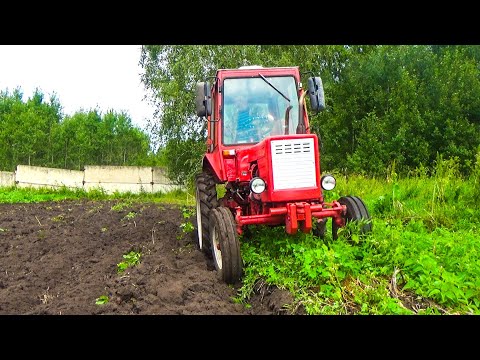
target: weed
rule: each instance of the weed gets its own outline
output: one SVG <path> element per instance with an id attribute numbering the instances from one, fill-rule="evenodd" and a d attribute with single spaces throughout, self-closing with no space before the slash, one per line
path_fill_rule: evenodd
<path id="1" fill-rule="evenodd" d="M 187 220 L 193 216 L 195 212 L 193 208 L 185 206 L 183 206 L 182 209 L 182 214 L 185 221 L 180 224 L 180 228 L 182 229 L 182 233 L 189 233 L 193 231 L 194 230 L 194 226 L 191 222 Z"/>
<path id="2" fill-rule="evenodd" d="M 122 219 L 122 221 L 125 220 L 131 220 L 136 217 L 137 213 L 133 211 L 130 211 L 129 213 L 125 215 Z"/>
<path id="3" fill-rule="evenodd" d="M 183 222 L 185 223 L 181 223 L 180 226 L 182 230 L 183 233 L 189 233 L 193 231 L 194 229 L 194 225 L 190 222 Z"/>
<path id="4" fill-rule="evenodd" d="M 60 215 L 52 217 L 52 221 L 55 222 L 59 222 L 64 221 L 64 217 L 65 218 L 63 214 L 60 214 Z"/>
<path id="5" fill-rule="evenodd" d="M 119 202 L 111 207 L 111 210 L 116 211 L 121 211 L 125 209 L 126 207 L 130 207 L 132 204 L 132 202 L 128 200 L 127 201 L 123 201 Z"/>
<path id="6" fill-rule="evenodd" d="M 48 286 L 45 292 L 45 293 L 40 296 L 40 299 L 43 304 L 47 304 L 48 303 L 55 298 L 55 296 L 49 293 L 49 288 Z"/>
<path id="7" fill-rule="evenodd" d="M 182 209 L 182 214 L 184 219 L 187 219 L 191 217 L 195 214 L 195 211 L 193 207 L 183 206 Z"/>
<path id="8" fill-rule="evenodd" d="M 88 214 L 95 213 L 93 212 L 97 213 L 103 208 L 103 204 L 99 204 L 92 207 L 92 208 L 88 210 Z"/>
<path id="9" fill-rule="evenodd" d="M 103 305 L 108 303 L 109 301 L 109 297 L 106 295 L 102 295 L 96 299 L 95 304 L 98 305 Z"/>
<path id="10" fill-rule="evenodd" d="M 176 249 L 173 249 L 173 251 L 176 255 L 181 254 L 185 252 L 190 253 L 194 250 L 193 245 L 190 243 L 189 243 L 184 246 L 180 247 Z"/>
<path id="11" fill-rule="evenodd" d="M 38 239 L 41 240 L 45 239 L 46 237 L 46 233 L 44 229 L 40 229 L 39 231 L 38 229 Z"/>
<path id="12" fill-rule="evenodd" d="M 132 267 L 140 263 L 141 253 L 132 250 L 128 253 L 123 255 L 124 261 L 121 262 L 117 264 L 117 272 L 119 273 L 124 272 L 127 268 Z"/>

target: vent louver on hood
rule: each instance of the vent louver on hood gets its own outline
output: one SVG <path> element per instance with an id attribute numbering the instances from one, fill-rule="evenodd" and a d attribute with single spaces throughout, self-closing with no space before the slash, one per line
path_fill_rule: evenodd
<path id="1" fill-rule="evenodd" d="M 303 188 L 304 187 L 316 187 L 316 177 L 315 154 L 314 142 L 312 138 L 303 139 L 273 140 L 271 142 L 272 165 L 273 171 L 274 190 Z"/>

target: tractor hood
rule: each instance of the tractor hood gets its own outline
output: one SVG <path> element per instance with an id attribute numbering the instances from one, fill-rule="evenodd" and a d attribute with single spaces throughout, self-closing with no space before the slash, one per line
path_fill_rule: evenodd
<path id="1" fill-rule="evenodd" d="M 254 177 L 261 177 L 266 182 L 266 190 L 262 195 L 262 201 L 282 202 L 282 201 L 318 199 L 321 195 L 320 184 L 320 175 L 318 145 L 318 140 L 316 134 L 300 134 L 294 135 L 270 136 L 257 144 L 249 147 L 236 150 L 236 169 L 235 180 L 241 182 L 248 182 Z"/>

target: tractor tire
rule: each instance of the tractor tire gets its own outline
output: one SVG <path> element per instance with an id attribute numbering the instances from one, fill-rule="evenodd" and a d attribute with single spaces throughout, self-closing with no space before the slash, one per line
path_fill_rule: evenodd
<path id="1" fill-rule="evenodd" d="M 352 221 L 357 221 L 363 219 L 368 221 L 360 230 L 360 234 L 366 234 L 372 230 L 371 219 L 367 209 L 363 201 L 359 197 L 353 196 L 347 196 L 339 198 L 338 202 L 343 205 L 346 205 L 347 209 L 346 213 L 344 216 L 345 222 L 348 223 Z M 338 226 L 332 219 L 332 235 L 334 241 L 338 238 Z M 350 240 L 351 234 L 347 233 L 345 237 Z"/>
<path id="2" fill-rule="evenodd" d="M 314 222 L 315 222 L 312 229 L 312 233 L 313 235 L 318 237 L 323 240 L 325 237 L 326 229 L 326 225 L 328 218 L 319 219 L 315 219 L 314 217 Z"/>
<path id="3" fill-rule="evenodd" d="M 232 213 L 227 207 L 219 207 L 212 210 L 210 214 L 209 229 L 211 240 L 211 246 L 214 265 L 220 279 L 228 284 L 234 284 L 240 281 L 243 273 L 243 261 L 241 255 L 239 238 L 236 229 L 236 223 Z"/>
<path id="4" fill-rule="evenodd" d="M 361 214 L 361 218 L 364 219 L 369 220 L 367 223 L 362 226 L 361 233 L 364 234 L 368 233 L 372 231 L 372 225 L 371 218 L 369 214 L 365 204 L 362 199 L 356 196 L 352 196 L 352 197 L 357 204 Z"/>
<path id="5" fill-rule="evenodd" d="M 219 206 L 219 203 L 217 197 L 216 185 L 214 181 L 213 176 L 205 172 L 202 172 L 196 176 L 196 217 L 197 243 L 200 250 L 210 256 L 211 253 L 210 246 L 209 219 L 210 211 Z"/>

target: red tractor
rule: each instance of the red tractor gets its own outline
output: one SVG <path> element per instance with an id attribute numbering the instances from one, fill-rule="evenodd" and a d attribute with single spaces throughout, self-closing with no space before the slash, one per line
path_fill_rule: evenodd
<path id="1" fill-rule="evenodd" d="M 323 86 L 320 77 L 309 77 L 307 90 L 303 89 L 298 67 L 284 67 L 266 68 L 259 66 L 247 66 L 236 69 L 218 69 L 213 84 L 206 82 L 197 82 L 196 103 L 197 116 L 207 118 L 207 151 L 203 158 L 202 172 L 196 176 L 196 208 L 198 247 L 208 254 L 211 252 L 216 270 L 223 281 L 232 284 L 238 282 L 243 274 L 243 262 L 240 249 L 239 235 L 250 225 L 284 226 L 287 234 L 294 234 L 299 230 L 306 233 L 313 231 L 314 235 L 324 238 L 327 218 L 332 218 L 333 239 L 337 239 L 337 230 L 350 221 L 366 220 L 360 223 L 362 232 L 370 232 L 372 226 L 367 208 L 362 200 L 355 196 L 344 196 L 333 202 L 325 202 L 322 190 L 332 190 L 337 182 L 331 174 L 321 176 L 318 139 L 310 130 L 305 97 L 309 96 L 311 109 L 317 112 L 325 108 Z M 218 199 L 217 188 L 219 184 L 225 184 L 225 194 Z"/>

